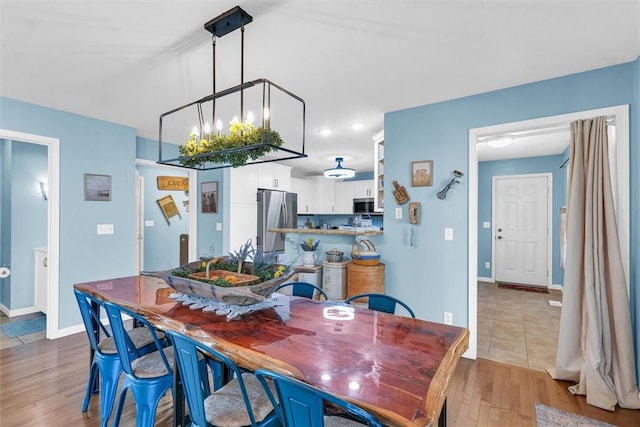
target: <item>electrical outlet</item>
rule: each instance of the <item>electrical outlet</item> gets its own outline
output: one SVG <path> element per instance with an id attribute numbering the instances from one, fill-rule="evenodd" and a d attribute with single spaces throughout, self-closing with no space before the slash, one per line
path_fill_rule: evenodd
<path id="1" fill-rule="evenodd" d="M 222 223 L 218 222 L 216 224 L 216 231 L 222 231 Z"/>
<path id="2" fill-rule="evenodd" d="M 483 228 L 487 229 L 491 227 L 490 222 L 488 221 L 484 221 L 483 224 Z"/>
<path id="3" fill-rule="evenodd" d="M 491 267 L 490 262 L 485 262 L 485 269 L 490 269 Z"/>
<path id="4" fill-rule="evenodd" d="M 444 312 L 444 323 L 448 325 L 452 325 L 453 320 L 453 316 L 451 312 Z"/>
<path id="5" fill-rule="evenodd" d="M 152 220 L 145 220 L 145 227 L 153 227 L 154 225 L 154 221 Z"/>
<path id="6" fill-rule="evenodd" d="M 402 209 L 401 207 L 397 207 L 396 209 L 395 207 L 395 218 L 398 219 L 402 219 Z"/>

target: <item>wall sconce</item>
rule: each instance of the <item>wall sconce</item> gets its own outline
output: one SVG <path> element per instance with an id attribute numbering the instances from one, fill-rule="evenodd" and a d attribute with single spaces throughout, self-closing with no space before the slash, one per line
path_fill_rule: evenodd
<path id="1" fill-rule="evenodd" d="M 455 170 L 452 172 L 454 176 L 451 180 L 441 191 L 437 193 L 437 197 L 443 201 L 446 197 L 447 193 L 452 186 L 461 182 L 457 180 L 464 175 L 461 171 Z"/>
<path id="2" fill-rule="evenodd" d="M 44 200 L 47 201 L 48 199 L 48 185 L 46 182 L 40 181 L 39 183 L 42 195 Z"/>

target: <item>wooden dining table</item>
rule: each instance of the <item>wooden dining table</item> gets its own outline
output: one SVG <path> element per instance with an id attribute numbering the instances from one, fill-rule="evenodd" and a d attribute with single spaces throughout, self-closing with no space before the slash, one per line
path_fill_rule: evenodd
<path id="1" fill-rule="evenodd" d="M 191 308 L 169 297 L 174 291 L 161 279 L 149 276 L 133 276 L 78 284 L 73 287 L 101 300 L 116 303 L 143 315 L 158 329 L 181 332 L 225 354 L 241 367 L 251 370 L 264 368 L 297 378 L 370 411 L 386 426 L 427 426 L 446 423 L 446 401 L 448 385 L 461 355 L 468 347 L 469 331 L 464 328 L 379 312 L 334 301 L 320 301 L 284 296 L 277 296 L 277 306 L 242 315 L 239 319 L 228 320 L 226 316 Z"/>

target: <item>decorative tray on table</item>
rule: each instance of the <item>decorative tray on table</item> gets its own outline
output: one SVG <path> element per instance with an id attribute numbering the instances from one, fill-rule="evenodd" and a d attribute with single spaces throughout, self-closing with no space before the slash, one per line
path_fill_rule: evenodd
<path id="1" fill-rule="evenodd" d="M 262 269 L 261 276 L 239 273 L 221 269 L 209 270 L 209 264 L 213 261 L 197 261 L 169 270 L 153 272 L 144 272 L 140 274 L 161 278 L 178 293 L 231 306 L 250 306 L 264 302 L 273 292 L 275 288 L 293 276 L 295 272 L 283 265 L 275 264 L 266 272 Z M 243 267 L 251 271 L 253 263 L 244 263 Z M 228 259 L 218 258 L 219 264 L 226 264 Z M 218 267 L 214 261 L 214 266 Z M 206 271 L 202 271 L 206 267 Z"/>

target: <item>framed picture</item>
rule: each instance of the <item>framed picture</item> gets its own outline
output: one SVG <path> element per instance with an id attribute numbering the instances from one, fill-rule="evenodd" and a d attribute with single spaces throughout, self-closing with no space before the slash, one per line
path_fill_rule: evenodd
<path id="1" fill-rule="evenodd" d="M 84 174 L 84 197 L 85 201 L 111 201 L 111 175 Z"/>
<path id="2" fill-rule="evenodd" d="M 201 185 L 201 199 L 202 213 L 218 213 L 218 184 L 217 180 L 212 182 L 203 182 Z"/>
<path id="3" fill-rule="evenodd" d="M 423 161 L 416 161 L 412 162 L 411 167 L 411 185 L 415 187 L 416 186 L 432 186 L 433 168 L 433 160 L 425 160 Z"/>

